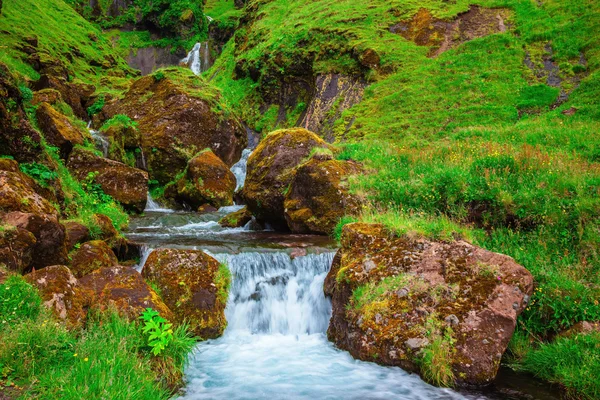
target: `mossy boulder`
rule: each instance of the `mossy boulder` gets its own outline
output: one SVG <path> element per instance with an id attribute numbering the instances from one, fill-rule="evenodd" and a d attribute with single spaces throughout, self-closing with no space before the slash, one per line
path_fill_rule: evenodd
<path id="1" fill-rule="evenodd" d="M 39 105 L 43 103 L 46 103 L 50 105 L 54 105 L 62 101 L 62 96 L 60 92 L 54 89 L 44 89 L 37 91 L 33 94 L 32 105 Z"/>
<path id="2" fill-rule="evenodd" d="M 89 228 L 81 223 L 74 221 L 62 221 L 65 228 L 67 239 L 67 250 L 69 251 L 73 249 L 75 245 L 84 243 L 91 239 L 91 233 Z"/>
<path id="3" fill-rule="evenodd" d="M 41 268 L 52 265 L 66 265 L 67 256 L 65 228 L 59 221 L 56 215 L 48 214 L 40 214 L 15 211 L 1 216 L 0 219 L 4 224 L 27 230 L 33 234 L 36 240 L 33 246 L 33 255 L 30 267 Z"/>
<path id="4" fill-rule="evenodd" d="M 220 101 L 220 95 L 192 72 L 181 69 L 173 70 L 169 69 L 160 71 L 151 76 L 146 76 L 135 81 L 123 99 L 107 104 L 104 108 L 103 114 L 105 118 L 110 118 L 117 114 L 125 114 L 137 122 L 139 131 L 142 137 L 143 147 L 151 177 L 164 184 L 174 180 L 177 175 L 186 168 L 188 161 L 201 150 L 209 148 L 229 166 L 238 161 L 247 143 L 247 136 L 245 130 Z"/>
<path id="5" fill-rule="evenodd" d="M 109 217 L 103 214 L 95 214 L 94 217 L 95 224 L 94 229 L 97 229 L 97 232 L 94 232 L 96 238 L 103 240 L 112 245 L 117 241 L 119 234 L 112 221 Z"/>
<path id="6" fill-rule="evenodd" d="M 157 293 L 147 284 L 139 273 L 132 268 L 123 266 L 116 266 L 101 268 L 87 275 L 79 280 L 82 287 L 92 292 L 92 301 L 93 307 L 101 311 L 114 307 L 123 316 L 131 320 L 137 320 L 140 316 L 147 308 L 151 308 L 159 312 L 161 316 L 171 321 L 173 320 L 173 314 L 165 304 Z"/>
<path id="7" fill-rule="evenodd" d="M 157 249 L 151 253 L 144 266 L 143 276 L 158 287 L 165 302 L 172 310 L 177 321 L 189 321 L 190 327 L 196 334 L 205 339 L 220 337 L 227 325 L 224 312 L 227 301 L 228 291 L 230 280 L 229 271 L 216 260 L 203 252 L 195 250 Z"/>
<path id="8" fill-rule="evenodd" d="M 36 115 L 38 123 L 48 144 L 59 148 L 61 157 L 66 160 L 75 145 L 83 145 L 85 136 L 87 138 L 87 132 L 72 123 L 68 117 L 60 113 L 47 103 L 43 103 L 36 109 Z"/>
<path id="9" fill-rule="evenodd" d="M 275 228 L 283 229 L 287 227 L 285 218 L 284 203 L 285 196 L 293 179 L 297 167 L 310 156 L 314 149 L 334 149 L 315 134 L 304 129 L 296 128 L 275 131 L 266 136 L 249 157 L 247 168 L 247 177 L 241 195 L 251 212 L 260 220 L 272 224 Z"/>
<path id="10" fill-rule="evenodd" d="M 86 84 L 79 82 L 68 82 L 65 78 L 56 76 L 51 74 L 43 74 L 35 84 L 35 88 L 36 90 L 50 94 L 49 90 L 52 90 L 60 93 L 60 99 L 62 100 L 70 106 L 76 116 L 81 119 L 87 120 L 89 116 L 86 109 L 87 104 L 90 100 L 96 89 L 93 85 Z"/>
<path id="11" fill-rule="evenodd" d="M 24 277 L 26 280 L 38 289 L 45 306 L 53 312 L 57 318 L 66 322 L 69 328 L 81 327 L 85 321 L 88 309 L 91 303 L 91 292 L 83 288 L 79 283 L 77 279 L 71 272 L 68 267 L 61 265 L 56 265 L 34 271 Z"/>
<path id="12" fill-rule="evenodd" d="M 70 268 L 76 278 L 80 278 L 100 268 L 117 266 L 118 262 L 117 258 L 112 249 L 103 240 L 95 240 L 84 243 L 74 253 L 71 258 Z"/>
<path id="13" fill-rule="evenodd" d="M 174 199 L 175 201 L 185 203 L 197 210 L 201 206 L 207 204 L 211 205 L 217 208 L 233 204 L 233 196 L 236 186 L 236 179 L 234 174 L 230 171 L 229 167 L 210 150 L 207 150 L 201 152 L 189 161 L 187 168 L 178 180 L 166 188 L 165 193 L 165 197 Z"/>
<path id="14" fill-rule="evenodd" d="M 252 214 L 247 207 L 243 207 L 243 208 L 237 211 L 227 215 L 219 220 L 219 224 L 223 227 L 228 228 L 236 228 L 243 227 L 252 220 Z"/>
<path id="15" fill-rule="evenodd" d="M 333 159 L 331 153 L 324 152 L 313 156 L 309 161 L 301 165 L 297 170 L 291 183 L 290 190 L 286 193 L 284 205 L 286 221 L 291 231 L 297 233 L 312 233 L 328 235 L 332 233 L 339 220 L 345 215 L 356 215 L 360 210 L 360 202 L 357 196 L 349 193 L 347 181 L 349 176 L 359 174 L 362 169 L 359 164 L 352 161 L 341 161 Z"/>
<path id="16" fill-rule="evenodd" d="M 11 225 L 0 225 L 0 265 L 8 270 L 22 274 L 28 270 L 33 258 L 36 239 L 32 233 L 22 228 L 18 228 Z"/>
<path id="17" fill-rule="evenodd" d="M 30 213 L 40 214 L 59 215 L 56 207 L 40 194 L 41 190 L 33 179 L 17 170 L 14 169 L 16 162 L 9 160 L 3 160 L 2 163 L 7 170 L 0 170 L 0 212 L 20 211 Z"/>
<path id="18" fill-rule="evenodd" d="M 81 181 L 88 179 L 90 173 L 94 174 L 94 182 L 100 185 L 103 191 L 107 194 L 111 196 L 127 209 L 131 211 L 141 213 L 145 208 L 147 200 L 148 182 L 148 174 L 144 171 L 136 168 L 130 167 L 122 163 L 107 159 L 96 155 L 92 152 L 83 148 L 77 147 L 72 153 L 67 164 L 68 168 L 75 177 Z"/>
<path id="19" fill-rule="evenodd" d="M 327 336 L 340 348 L 347 350 L 356 358 L 399 367 L 420 373 L 426 379 L 440 385 L 486 385 L 493 381 L 499 368 L 501 358 L 507 347 L 515 328 L 517 316 L 523 311 L 533 290 L 533 276 L 510 257 L 478 248 L 464 241 L 438 242 L 406 236 L 397 236 L 381 225 L 357 223 L 344 226 L 340 248 L 325 282 L 325 294 L 332 297 L 333 313 Z M 435 357 L 435 362 L 427 362 L 431 357 Z"/>

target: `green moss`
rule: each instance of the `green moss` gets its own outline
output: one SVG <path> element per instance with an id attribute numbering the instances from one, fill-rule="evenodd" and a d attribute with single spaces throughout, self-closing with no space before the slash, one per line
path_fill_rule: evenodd
<path id="1" fill-rule="evenodd" d="M 219 300 L 222 304 L 226 304 L 228 299 L 229 291 L 231 283 L 231 273 L 227 265 L 220 263 L 217 271 L 214 278 L 214 282 L 217 288 L 217 296 Z"/>

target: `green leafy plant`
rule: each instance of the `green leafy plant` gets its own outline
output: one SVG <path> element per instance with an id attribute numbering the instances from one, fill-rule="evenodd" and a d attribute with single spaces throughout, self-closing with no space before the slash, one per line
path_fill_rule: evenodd
<path id="1" fill-rule="evenodd" d="M 58 174 L 54 171 L 51 170 L 45 165 L 37 163 L 24 163 L 19 165 L 20 170 L 24 173 L 32 178 L 37 182 L 44 188 L 46 188 L 49 186 L 49 182 L 54 180 L 58 178 Z"/>
<path id="2" fill-rule="evenodd" d="M 33 93 L 31 89 L 24 85 L 20 85 L 19 88 L 20 93 L 22 98 L 25 103 L 30 103 L 33 98 Z"/>
<path id="3" fill-rule="evenodd" d="M 105 131 L 114 126 L 118 127 L 127 128 L 137 128 L 138 123 L 134 121 L 126 115 L 122 114 L 118 114 L 113 117 L 104 123 L 100 129 L 101 131 Z"/>
<path id="4" fill-rule="evenodd" d="M 96 100 L 92 105 L 92 106 L 88 107 L 87 111 L 89 116 L 92 116 L 97 114 L 101 112 L 105 104 L 105 97 L 103 96 L 99 96 Z"/>
<path id="5" fill-rule="evenodd" d="M 156 82 L 160 82 L 161 81 L 165 78 L 165 74 L 161 71 L 157 71 L 153 76 Z"/>
<path id="6" fill-rule="evenodd" d="M 142 330 L 143 333 L 147 335 L 147 343 L 151 348 L 152 353 L 156 356 L 162 353 L 169 345 L 173 340 L 173 333 L 172 324 L 162 317 L 161 317 L 157 311 L 150 308 L 147 308 L 142 314 L 141 318 L 144 324 Z"/>

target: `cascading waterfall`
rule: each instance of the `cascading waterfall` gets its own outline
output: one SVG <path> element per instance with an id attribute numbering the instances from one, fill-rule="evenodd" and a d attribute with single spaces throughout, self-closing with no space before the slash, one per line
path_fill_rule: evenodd
<path id="1" fill-rule="evenodd" d="M 247 169 L 247 165 L 248 159 L 253 150 L 250 149 L 243 150 L 241 159 L 235 164 L 231 168 L 232 173 L 235 175 L 237 184 L 236 185 L 236 191 L 240 190 L 244 186 L 246 177 Z"/>
<path id="2" fill-rule="evenodd" d="M 153 199 L 152 195 L 148 192 L 147 196 L 147 200 L 146 207 L 144 211 L 147 212 L 157 212 L 170 213 L 175 211 L 173 210 L 162 207 L 157 201 Z"/>
<path id="3" fill-rule="evenodd" d="M 97 149 L 102 152 L 104 158 L 105 156 L 105 159 L 108 155 L 109 146 L 109 142 L 107 138 L 102 135 L 99 131 L 90 128 L 92 123 L 90 120 L 87 127 L 94 141 Z"/>
<path id="4" fill-rule="evenodd" d="M 141 273 L 144 266 L 148 258 L 154 249 L 146 245 L 143 245 L 140 250 L 140 260 L 138 264 L 135 267 L 136 270 Z"/>
<path id="5" fill-rule="evenodd" d="M 223 337 L 199 344 L 186 372 L 187 383 L 183 399 L 388 399 L 465 399 L 462 395 L 447 389 L 434 388 L 413 375 L 402 370 L 354 360 L 348 353 L 335 349 L 327 340 L 325 334 L 331 312 L 330 301 L 323 296 L 323 283 L 335 253 L 314 254 L 293 259 L 287 253 L 253 252 L 233 255 L 218 254 L 214 256 L 229 266 L 233 277 L 226 313 L 228 326 Z"/>
<path id="6" fill-rule="evenodd" d="M 187 65 L 191 69 L 194 74 L 199 75 L 209 69 L 211 65 L 210 56 L 210 51 L 209 47 L 208 42 L 203 42 L 201 43 L 196 43 L 192 50 L 188 54 L 185 58 L 181 60 L 181 63 Z"/>

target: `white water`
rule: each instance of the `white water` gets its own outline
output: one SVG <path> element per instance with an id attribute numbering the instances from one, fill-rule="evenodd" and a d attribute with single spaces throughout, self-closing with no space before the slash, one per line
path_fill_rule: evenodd
<path id="1" fill-rule="evenodd" d="M 106 137 L 103 136 L 99 131 L 92 129 L 91 128 L 92 121 L 89 121 L 88 124 L 87 128 L 95 142 L 96 148 L 102 152 L 104 158 L 108 157 L 109 142 Z"/>
<path id="2" fill-rule="evenodd" d="M 232 171 L 236 178 L 236 191 L 240 190 L 244 186 L 247 172 L 247 165 L 248 159 L 253 150 L 249 149 L 245 149 L 242 154 L 241 159 L 235 164 L 231 167 L 231 171 Z"/>
<path id="3" fill-rule="evenodd" d="M 181 60 L 181 63 L 187 65 L 191 69 L 194 74 L 199 75 L 209 69 L 211 65 L 210 58 L 210 52 L 208 42 L 204 42 L 200 43 L 196 43 L 192 50 L 188 54 L 185 58 Z"/>
<path id="4" fill-rule="evenodd" d="M 150 193 L 148 193 L 147 198 L 147 202 L 146 207 L 144 211 L 147 212 L 154 212 L 171 213 L 175 211 L 173 210 L 162 207 L 158 202 L 153 199 Z"/>
<path id="5" fill-rule="evenodd" d="M 141 248 L 140 261 L 134 268 L 139 272 L 141 273 L 146 262 L 151 253 L 155 250 L 154 249 L 149 247 L 150 246 L 143 245 Z"/>
<path id="6" fill-rule="evenodd" d="M 193 400 L 206 399 L 397 399 L 463 399 L 463 396 L 450 390 L 434 388 L 413 375 L 402 370 L 354 360 L 348 353 L 335 349 L 325 336 L 331 311 L 330 301 L 323 296 L 323 282 L 332 261 L 334 252 L 291 259 L 286 253 L 242 253 L 235 255 L 215 255 L 219 260 L 228 264 L 233 276 L 233 280 L 226 312 L 229 325 L 223 337 L 199 344 L 186 372 L 187 383 L 183 399 Z"/>

